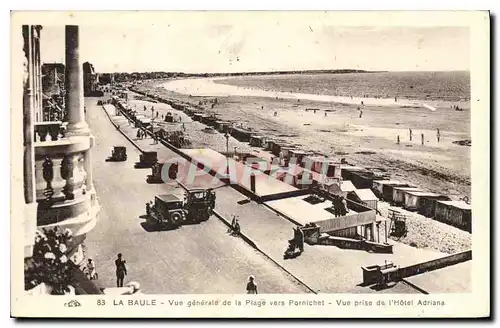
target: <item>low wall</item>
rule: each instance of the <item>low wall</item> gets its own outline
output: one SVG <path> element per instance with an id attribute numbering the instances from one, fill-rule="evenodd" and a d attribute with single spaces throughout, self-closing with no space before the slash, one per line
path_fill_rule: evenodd
<path id="1" fill-rule="evenodd" d="M 350 214 L 343 216 L 320 221 L 313 222 L 321 228 L 321 232 L 332 232 L 338 230 L 345 229 L 362 225 L 374 223 L 376 220 L 376 214 L 374 210 L 364 212 L 360 213 Z"/>
<path id="2" fill-rule="evenodd" d="M 381 280 L 386 282 L 393 281 L 399 281 L 405 278 L 431 271 L 439 269 L 460 263 L 471 260 L 472 258 L 472 250 L 457 253 L 440 258 L 396 269 L 392 271 L 382 279 L 382 274 L 379 269 L 381 268 L 377 265 L 362 268 L 363 272 L 363 285 L 369 285 L 374 284 Z M 369 272 L 369 274 L 365 273 Z"/>
<path id="3" fill-rule="evenodd" d="M 308 189 L 298 189 L 296 190 L 279 193 L 272 194 L 261 196 L 261 201 L 265 202 L 270 201 L 282 199 L 286 198 L 302 196 L 310 194 L 312 192 Z"/>
<path id="4" fill-rule="evenodd" d="M 472 250 L 462 252 L 453 254 L 448 256 L 433 260 L 405 267 L 399 269 L 398 275 L 401 279 L 426 272 L 435 270 L 443 268 L 452 265 L 464 262 L 472 259 Z"/>
<path id="5" fill-rule="evenodd" d="M 330 245 L 338 247 L 342 249 L 351 249 L 369 251 L 369 252 L 378 253 L 393 254 L 393 246 L 389 244 L 384 244 L 366 241 L 347 238 L 343 238 L 331 236 L 324 236 L 324 235 L 318 239 L 318 245 Z"/>

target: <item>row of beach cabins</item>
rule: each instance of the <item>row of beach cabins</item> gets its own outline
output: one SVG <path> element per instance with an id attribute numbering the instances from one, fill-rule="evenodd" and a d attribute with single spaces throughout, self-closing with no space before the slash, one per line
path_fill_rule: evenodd
<path id="1" fill-rule="evenodd" d="M 311 187 L 311 182 L 334 194 L 340 194 L 354 201 L 363 203 L 369 207 L 377 210 L 377 201 L 382 200 L 388 202 L 394 206 L 398 206 L 470 232 L 472 224 L 471 211 L 471 205 L 464 201 L 454 201 L 447 196 L 425 191 L 412 184 L 400 181 L 391 180 L 385 172 L 349 165 L 343 159 L 339 161 L 335 159 L 305 151 L 285 140 L 275 139 L 260 135 L 254 131 L 235 126 L 232 122 L 221 120 L 214 114 L 205 113 L 203 107 L 174 101 L 156 96 L 151 97 L 156 100 L 168 104 L 173 108 L 184 112 L 194 120 L 202 123 L 222 133 L 227 133 L 241 142 L 248 142 L 250 146 L 257 147 L 269 152 L 284 162 L 279 168 L 268 167 L 266 174 L 275 169 L 275 177 L 301 189 Z M 239 154 L 242 161 L 257 168 L 261 167 L 255 160 L 255 154 Z"/>

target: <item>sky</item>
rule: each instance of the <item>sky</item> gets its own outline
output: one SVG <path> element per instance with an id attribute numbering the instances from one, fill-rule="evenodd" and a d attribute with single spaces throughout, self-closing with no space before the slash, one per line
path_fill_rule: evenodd
<path id="1" fill-rule="evenodd" d="M 432 71 L 469 70 L 469 59 L 470 45 L 468 27 L 415 27 L 339 26 L 314 20 L 294 21 L 227 21 L 185 19 L 168 21 L 155 20 L 139 24 L 114 24 L 110 22 L 91 25 L 80 25 L 80 42 L 82 61 L 90 61 L 98 72 L 168 71 L 192 73 L 209 72 L 231 72 L 324 69 L 354 69 L 396 71 Z M 44 25 L 41 36 L 41 54 L 43 62 L 64 62 L 64 26 L 52 26 Z"/>

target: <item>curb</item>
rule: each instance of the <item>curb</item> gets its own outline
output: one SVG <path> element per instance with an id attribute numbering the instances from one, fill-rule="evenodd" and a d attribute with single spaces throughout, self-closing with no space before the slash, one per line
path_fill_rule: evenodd
<path id="1" fill-rule="evenodd" d="M 423 294 L 428 295 L 429 293 L 423 289 L 410 282 L 405 279 L 402 279 L 401 281 L 420 292 Z"/>
<path id="2" fill-rule="evenodd" d="M 317 292 L 310 287 L 300 279 L 293 274 L 276 261 L 270 256 L 263 251 L 248 237 L 242 233 L 240 231 L 240 235 L 242 239 L 246 242 L 252 247 L 263 255 L 270 260 L 277 266 L 282 270 L 295 279 L 300 284 L 306 288 L 311 292 L 314 294 L 318 294 Z M 214 215 L 219 218 L 219 220 L 229 227 L 231 227 L 231 226 L 230 222 L 219 213 L 217 211 L 213 210 Z"/>
<path id="3" fill-rule="evenodd" d="M 111 117 L 103 105 L 102 107 L 107 116 L 111 123 L 130 143 L 132 143 L 141 153 L 145 153 L 144 152 L 136 142 L 132 140 L 129 136 L 125 135 L 127 134 L 121 130 L 117 124 L 115 124 L 111 118 Z M 127 119 L 128 121 L 128 118 Z"/>

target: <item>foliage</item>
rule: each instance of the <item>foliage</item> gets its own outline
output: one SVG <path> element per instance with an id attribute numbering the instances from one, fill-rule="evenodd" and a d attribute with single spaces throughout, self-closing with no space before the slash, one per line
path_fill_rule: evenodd
<path id="1" fill-rule="evenodd" d="M 68 228 L 63 231 L 57 227 L 54 229 L 44 229 L 43 232 L 37 231 L 34 245 L 32 258 L 25 262 L 25 289 L 28 290 L 42 283 L 44 283 L 52 288 L 52 294 L 63 295 L 68 291 L 68 286 L 70 285 L 71 273 L 69 262 L 67 255 L 67 245 L 72 241 L 72 233 Z"/>

